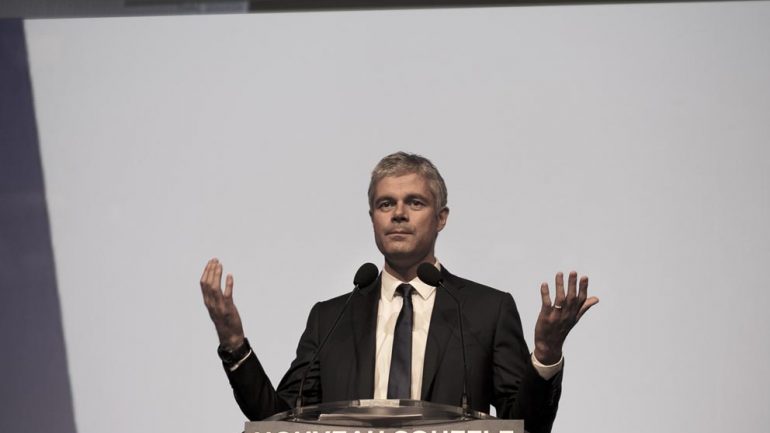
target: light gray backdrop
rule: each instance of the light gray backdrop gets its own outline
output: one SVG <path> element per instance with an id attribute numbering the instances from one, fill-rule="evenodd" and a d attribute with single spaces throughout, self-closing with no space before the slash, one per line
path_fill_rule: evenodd
<path id="1" fill-rule="evenodd" d="M 682 432 L 761 431 L 768 428 L 770 323 L 766 265 L 770 261 L 769 144 L 770 133 L 770 4 L 765 2 L 579 6 L 309 13 L 27 21 L 26 27 L 78 432 L 240 431 L 243 422 L 215 353 L 216 337 L 201 300 L 197 281 L 207 259 L 216 255 L 235 276 L 235 295 L 249 336 L 276 384 L 288 365 L 312 302 L 349 291 L 356 266 L 366 261 L 383 263 L 372 241 L 366 203 L 367 174 L 381 156 L 400 149 L 426 154 L 438 165 L 448 183 L 451 214 L 436 255 L 453 272 L 514 293 L 530 343 L 539 303 L 538 285 L 559 270 L 586 273 L 601 303 L 585 317 L 567 341 L 564 393 L 554 432 Z"/>

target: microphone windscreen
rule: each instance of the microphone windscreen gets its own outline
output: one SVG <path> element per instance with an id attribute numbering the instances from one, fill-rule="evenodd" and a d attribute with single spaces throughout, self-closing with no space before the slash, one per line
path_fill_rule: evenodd
<path id="1" fill-rule="evenodd" d="M 425 283 L 431 286 L 439 286 L 443 279 L 439 270 L 433 265 L 429 263 L 423 263 L 418 266 L 417 273 L 417 277 Z"/>
<path id="2" fill-rule="evenodd" d="M 379 273 L 377 266 L 371 263 L 365 263 L 359 268 L 354 277 L 353 281 L 355 286 L 362 287 L 368 286 L 374 282 L 377 277 Z"/>

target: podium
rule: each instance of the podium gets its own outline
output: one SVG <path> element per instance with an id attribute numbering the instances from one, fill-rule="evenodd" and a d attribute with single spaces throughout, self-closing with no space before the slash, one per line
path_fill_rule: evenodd
<path id="1" fill-rule="evenodd" d="M 261 421 L 246 422 L 244 433 L 525 433 L 523 420 L 503 420 L 484 413 L 450 406 L 415 400 L 355 400 L 342 402 L 326 403 L 283 412 Z"/>

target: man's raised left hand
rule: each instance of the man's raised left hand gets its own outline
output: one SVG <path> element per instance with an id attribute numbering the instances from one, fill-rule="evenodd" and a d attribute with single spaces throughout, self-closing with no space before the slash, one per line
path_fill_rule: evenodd
<path id="1" fill-rule="evenodd" d="M 565 294 L 563 274 L 560 272 L 556 274 L 555 282 L 556 286 L 554 302 L 552 304 L 547 281 L 541 284 L 542 305 L 535 327 L 535 345 L 534 356 L 541 363 L 547 365 L 557 364 L 562 356 L 562 348 L 568 334 L 588 309 L 600 301 L 597 297 L 587 297 L 588 283 L 588 276 L 581 276 L 578 290 L 578 274 L 574 271 L 569 274 L 567 291 Z"/>

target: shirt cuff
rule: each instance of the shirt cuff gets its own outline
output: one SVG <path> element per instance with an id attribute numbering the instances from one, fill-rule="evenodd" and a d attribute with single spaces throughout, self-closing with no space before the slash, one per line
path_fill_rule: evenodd
<path id="1" fill-rule="evenodd" d="M 535 369 L 538 373 L 543 379 L 548 380 L 552 378 L 562 370 L 563 366 L 564 359 L 563 354 L 558 362 L 554 364 L 550 365 L 545 365 L 539 362 L 533 353 L 531 356 L 532 363 Z"/>
<path id="2" fill-rule="evenodd" d="M 245 356 L 240 360 L 236 363 L 228 368 L 229 372 L 232 372 L 239 368 L 241 364 L 243 364 L 248 357 L 252 354 L 252 350 L 250 348 L 249 350 Z M 534 361 L 534 357 L 533 355 L 533 359 Z"/>

